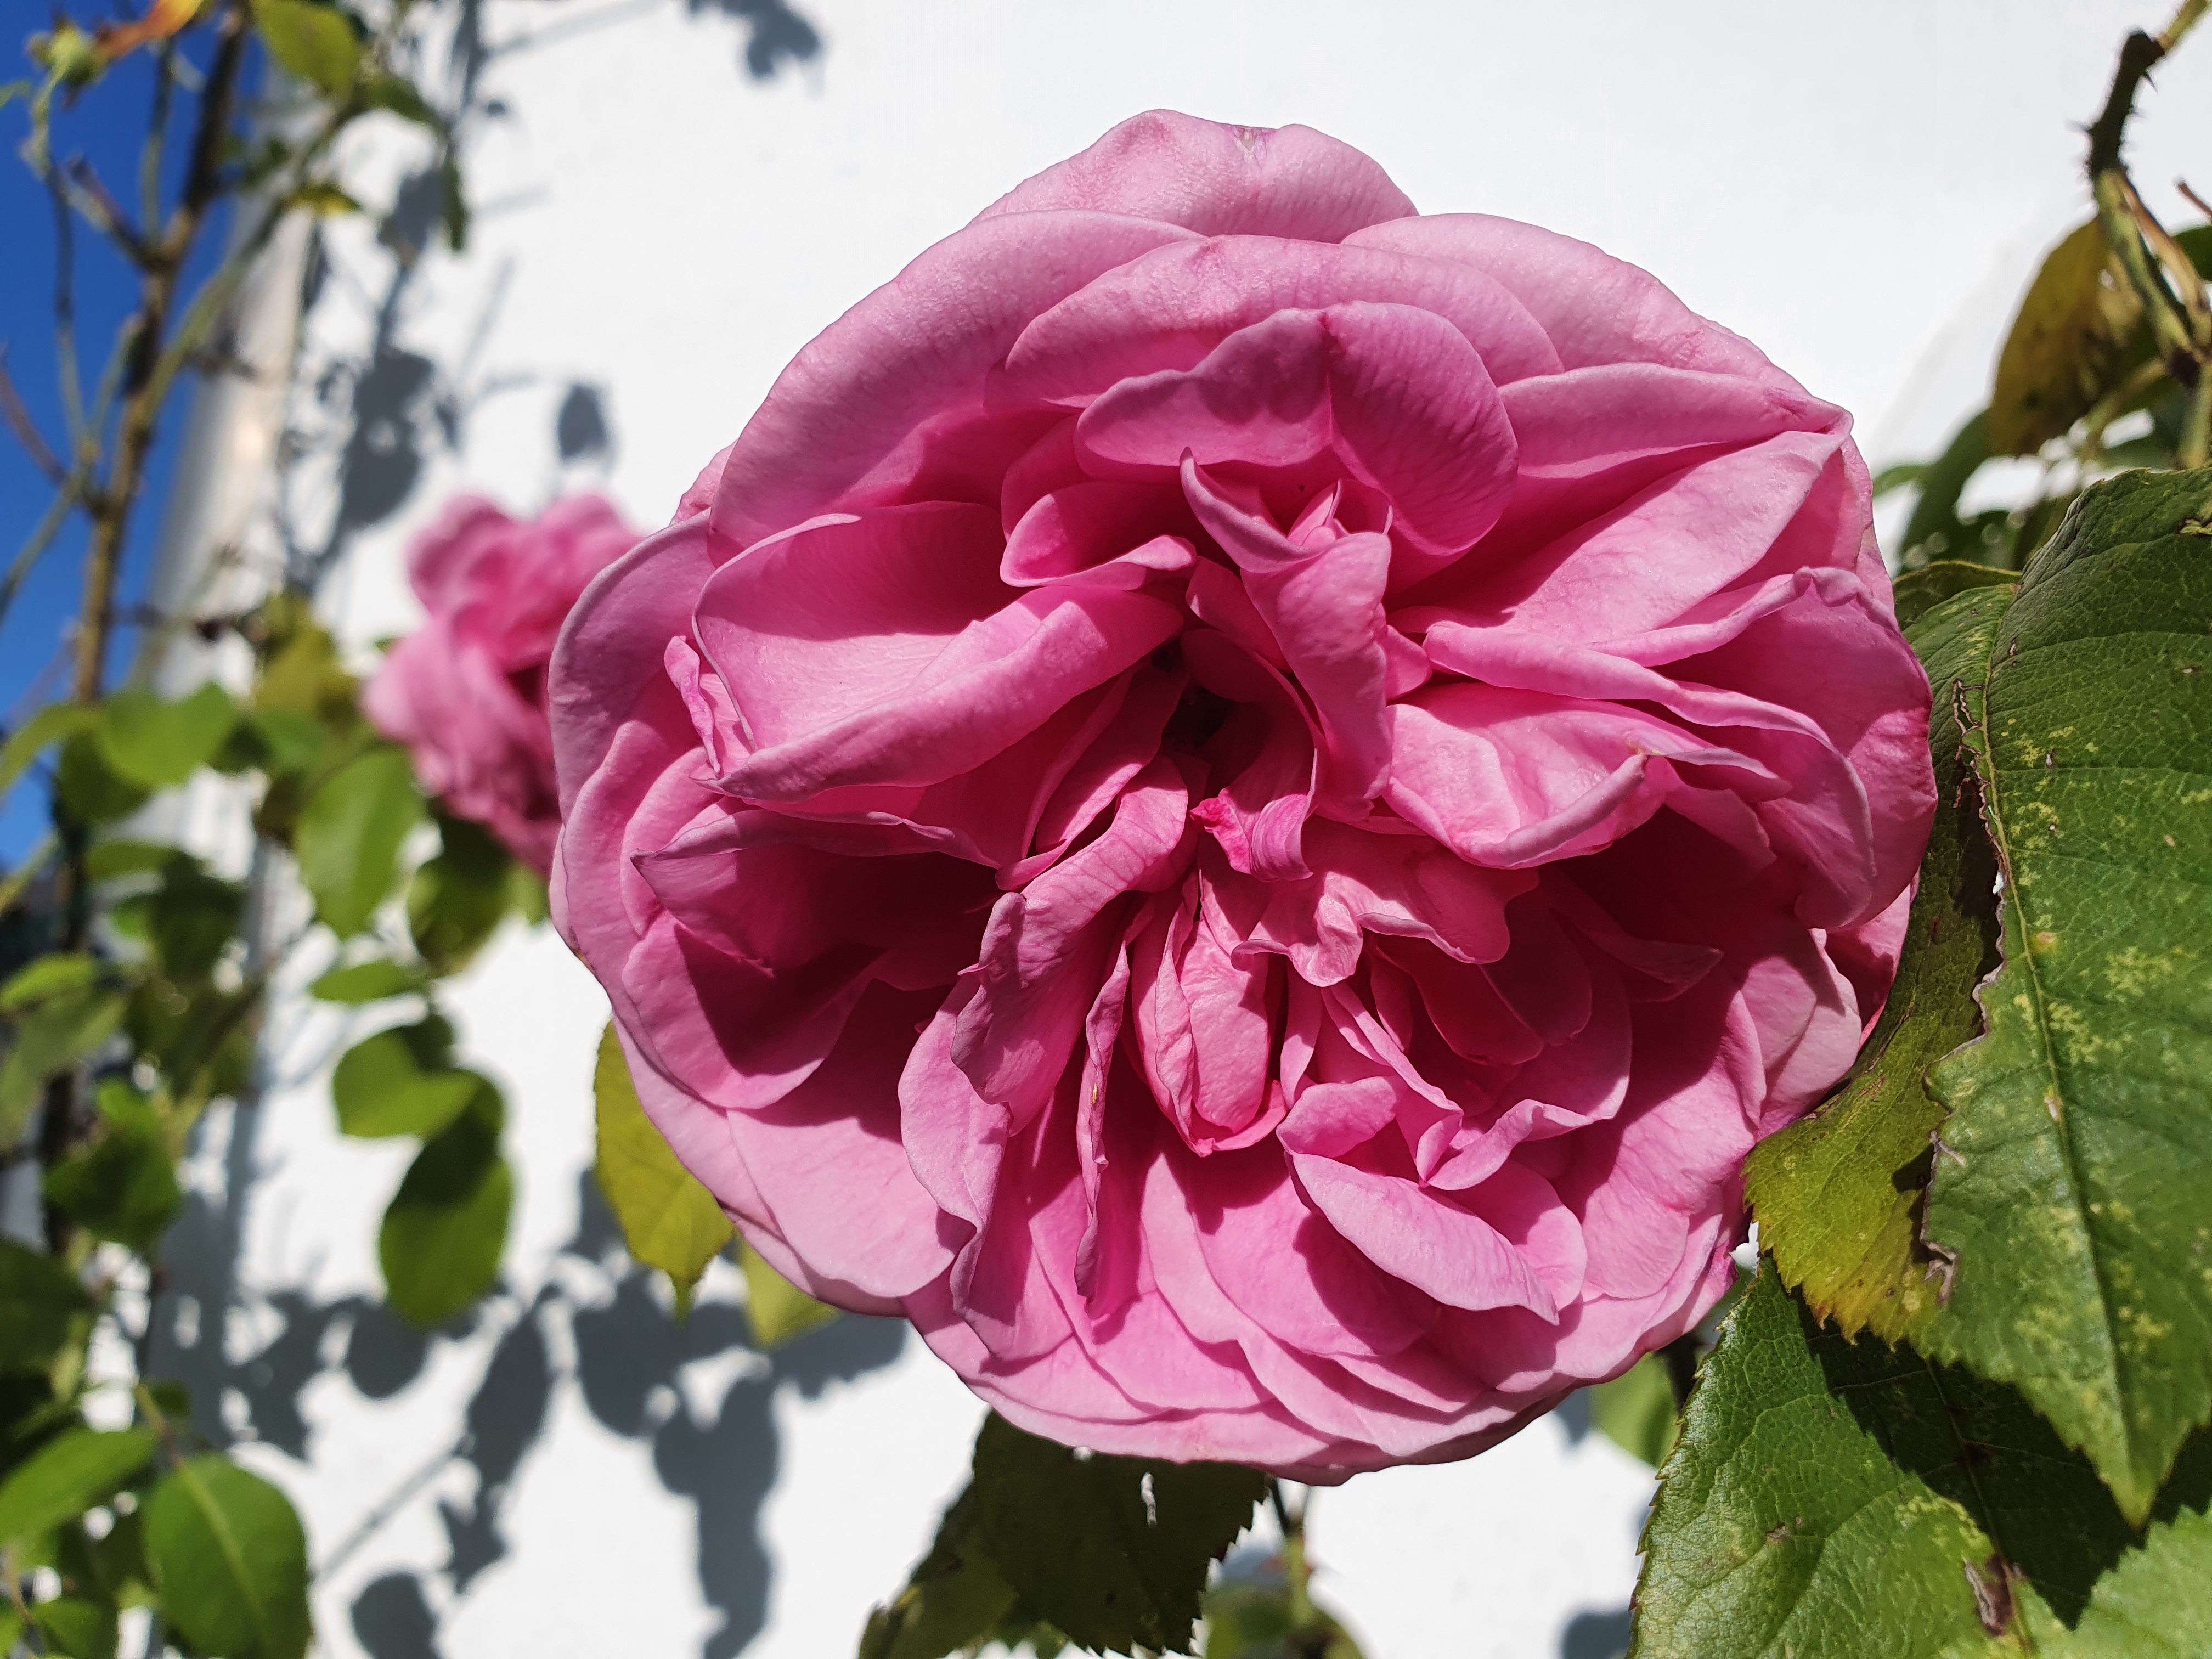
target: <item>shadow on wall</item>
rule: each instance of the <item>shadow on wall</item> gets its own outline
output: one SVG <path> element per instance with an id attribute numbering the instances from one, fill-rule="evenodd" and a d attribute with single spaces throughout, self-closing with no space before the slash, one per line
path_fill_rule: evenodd
<path id="1" fill-rule="evenodd" d="M 786 63 L 803 64 L 820 57 L 823 44 L 817 29 L 781 0 L 686 0 L 687 9 L 694 17 L 710 11 L 748 24 L 750 32 L 743 58 L 750 75 L 757 80 L 772 79 Z"/>
<path id="2" fill-rule="evenodd" d="M 438 1574 L 453 1600 L 511 1550 L 501 1522 L 518 1472 L 543 1435 L 556 1389 L 574 1382 L 592 1414 L 611 1432 L 649 1446 L 663 1487 L 694 1506 L 702 1597 L 721 1618 L 702 1648 L 702 1659 L 734 1659 L 764 1627 L 772 1565 L 758 1522 L 781 1462 L 771 1404 L 779 1387 L 815 1398 L 830 1382 L 856 1378 L 896 1358 L 908 1335 L 902 1322 L 848 1316 L 770 1356 L 755 1351 L 741 1308 L 702 1303 L 679 1328 L 654 1294 L 653 1273 L 630 1264 L 592 1176 L 582 1176 L 580 1228 L 562 1253 L 568 1261 L 526 1300 L 507 1294 L 515 1317 L 490 1343 L 490 1357 L 453 1442 L 422 1447 L 424 1460 L 318 1564 L 325 1575 L 336 1570 L 457 1462 L 474 1474 L 468 1501 L 437 1498 L 448 1555 Z M 306 1462 L 311 1448 L 300 1396 L 316 1378 L 342 1371 L 365 1401 L 391 1399 L 416 1381 L 437 1341 L 481 1342 L 493 1334 L 501 1297 L 428 1339 L 377 1304 L 356 1297 L 319 1305 L 295 1291 L 280 1291 L 251 1307 L 252 1321 L 277 1328 L 250 1360 L 227 1364 L 221 1351 L 222 1322 L 200 1319 L 199 1308 L 245 1306 L 234 1279 L 234 1231 L 218 1206 L 196 1194 L 172 1239 L 168 1262 L 175 1287 L 156 1334 L 155 1368 L 191 1389 L 196 1427 L 217 1446 L 255 1439 Z M 420 1574 L 397 1571 L 375 1578 L 354 1601 L 349 1623 L 369 1659 L 441 1659 L 438 1601 Z M 685 1368 L 717 1358 L 716 1374 L 736 1373 L 717 1401 L 686 1397 Z M 561 1322 L 571 1334 L 574 1371 L 556 1368 L 548 1328 Z M 577 1285 L 611 1285 L 611 1296 L 578 1297 Z"/>

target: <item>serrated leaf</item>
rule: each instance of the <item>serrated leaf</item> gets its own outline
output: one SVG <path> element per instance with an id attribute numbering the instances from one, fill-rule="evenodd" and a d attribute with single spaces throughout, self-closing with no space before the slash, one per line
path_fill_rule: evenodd
<path id="1" fill-rule="evenodd" d="M 496 1282 L 511 1213 L 514 1178 L 498 1146 L 503 1111 L 497 1091 L 484 1083 L 467 1109 L 422 1147 L 386 1212 L 379 1234 L 379 1258 L 390 1307 L 420 1328 L 433 1328 L 466 1310 Z"/>
<path id="2" fill-rule="evenodd" d="M 74 1596 L 64 1596 L 35 1605 L 32 1610 L 39 1627 L 46 1636 L 47 1654 L 70 1659 L 115 1659 L 118 1644 L 118 1615 L 114 1607 Z"/>
<path id="3" fill-rule="evenodd" d="M 610 1022 L 599 1047 L 593 1079 L 597 1130 L 596 1179 L 623 1232 L 632 1259 L 668 1273 L 684 1306 L 706 1267 L 731 1239 L 732 1225 L 710 1193 L 687 1171 L 641 1108 L 615 1026 Z M 763 1346 L 769 1346 L 757 1316 L 753 1323 Z"/>
<path id="4" fill-rule="evenodd" d="M 777 1272 L 750 1243 L 740 1243 L 738 1256 L 747 1286 L 746 1310 L 757 1347 L 769 1352 L 838 1318 L 839 1310 L 812 1298 Z"/>
<path id="5" fill-rule="evenodd" d="M 1929 738 L 1939 801 L 1894 982 L 1880 1022 L 1845 1081 L 1815 1112 L 1758 1145 L 1746 1164 L 1746 1192 L 1783 1279 L 1848 1336 L 1869 1327 L 1893 1341 L 1923 1323 L 1938 1307 L 1942 1270 L 1922 1244 L 1921 1223 L 1935 1133 L 1945 1113 L 1924 1087 L 1928 1067 L 1976 1034 L 1981 1019 L 1972 993 L 1996 962 L 1995 864 L 1969 781 L 1963 782 L 1958 690 L 1986 681 L 2014 588 L 1967 586 L 1921 614 L 1907 632 L 1935 689 Z M 1908 579 L 1941 586 L 1976 568 L 1934 565 Z"/>
<path id="6" fill-rule="evenodd" d="M 2180 1512 L 2170 1523 L 2153 1525 L 2139 1550 L 2131 1553 L 2099 1582 L 2079 1622 L 2071 1631 L 2035 1619 L 2038 1650 L 2046 1659 L 2203 1659 L 2212 1629 L 2212 1516 L 2202 1510 Z"/>
<path id="7" fill-rule="evenodd" d="M 985 1422 L 975 1447 L 971 1487 L 975 1520 L 996 1567 L 1027 1606 L 1078 1644 L 1100 1650 L 1127 1651 L 1138 1644 L 1158 1650 L 1187 1651 L 1210 1567 L 1231 1547 L 1268 1491 L 1267 1477 L 1249 1468 L 1212 1463 L 1179 1464 L 1098 1455 L 1082 1457 L 1071 1449 L 1025 1433 L 994 1413 Z"/>
<path id="8" fill-rule="evenodd" d="M 214 1453 L 191 1458 L 167 1476 L 144 1507 L 146 1553 L 163 1596 L 163 1615 L 198 1648 L 229 1659 L 301 1659 L 310 1642 L 306 1540 L 292 1504 L 275 1486 Z"/>
<path id="9" fill-rule="evenodd" d="M 363 1139 L 410 1134 L 428 1139 L 441 1133 L 492 1085 L 478 1073 L 449 1066 L 451 1029 L 435 1014 L 415 1024 L 380 1032 L 356 1045 L 341 1058 L 333 1074 L 332 1097 L 342 1133 Z"/>
<path id="10" fill-rule="evenodd" d="M 46 705 L 9 737 L 4 745 L 0 745 L 0 795 L 4 795 L 36 757 L 51 745 L 92 728 L 99 720 L 98 710 L 77 703 Z"/>
<path id="11" fill-rule="evenodd" d="M 2015 586 L 2020 579 L 2018 571 L 1948 560 L 1933 562 L 1899 575 L 1893 585 L 1893 600 L 1899 625 L 1910 635 L 1922 617 L 1941 603 L 1970 589 Z M 1926 651 L 1920 652 L 1925 665 Z"/>
<path id="12" fill-rule="evenodd" d="M 2212 1071 L 2212 469 L 2187 474 L 2127 474 L 2087 491 L 2020 585 L 1984 692 L 1964 688 L 1967 747 L 2004 877 L 2002 968 L 1979 993 L 1988 1033 L 1934 1068 L 1929 1090 L 1952 1110 L 1929 1198 L 1928 1237 L 1957 1258 L 1948 1314 L 1923 1332 L 1927 1350 L 2018 1386 L 2098 1468 L 2130 1520 L 2141 1521 L 2186 1434 L 2212 1414 L 2212 1113 L 2205 1109 L 2205 1079 Z"/>
<path id="13" fill-rule="evenodd" d="M 1629 1454 L 1655 1467 L 1662 1462 L 1677 1437 L 1677 1407 L 1665 1362 L 1658 1354 L 1647 1354 L 1621 1376 L 1589 1389 L 1591 1424 Z"/>
<path id="14" fill-rule="evenodd" d="M 360 42 L 345 15 L 332 6 L 312 3 L 307 0 L 251 0 L 253 19 L 272 56 L 290 74 L 331 94 L 343 94 L 350 88 L 358 74 L 362 55 Z"/>
<path id="15" fill-rule="evenodd" d="M 2017 1622 L 2080 1617 L 2095 1582 L 2130 1548 L 2132 1534 L 2087 1462 L 2061 1447 L 2049 1426 L 2014 1390 L 1867 1338 L 1851 1340 L 1824 1329 L 1765 1265 L 1729 1320 L 1693 1391 L 1646 1531 L 1632 1652 L 1639 1659 L 1959 1659 L 2022 1652 Z"/>
<path id="16" fill-rule="evenodd" d="M 0 1374 L 40 1373 L 71 1337 L 73 1324 L 91 1310 L 91 1297 L 76 1277 L 60 1261 L 9 1238 L 0 1237 Z"/>
<path id="17" fill-rule="evenodd" d="M 403 964 L 386 959 L 374 959 L 328 970 L 310 985 L 309 994 L 318 1000 L 345 1005 L 359 1005 L 423 991 L 424 984 L 419 975 Z"/>
<path id="18" fill-rule="evenodd" d="M 137 784 L 156 789 L 180 785 L 216 755 L 237 718 L 234 702 L 221 685 L 210 682 L 181 701 L 166 702 L 149 690 L 134 688 L 116 693 L 103 707 L 97 737 L 105 757 L 118 774 Z"/>
<path id="19" fill-rule="evenodd" d="M 2022 300 L 1999 356 L 1988 416 L 1991 453 L 2002 455 L 2032 454 L 2051 438 L 2063 436 L 2117 380 L 2128 365 L 2130 348 L 2142 315 L 2142 301 L 2111 252 L 2100 226 L 2094 217 L 2051 249 Z"/>
<path id="20" fill-rule="evenodd" d="M 945 1513 L 929 1552 L 913 1571 L 907 1586 L 889 1604 L 872 1609 L 858 1651 L 858 1659 L 938 1659 L 983 1641 L 1014 1607 L 1016 1593 L 999 1572 L 975 1523 L 973 1489 L 963 1493 Z"/>
<path id="21" fill-rule="evenodd" d="M 107 1431 L 77 1429 L 50 1441 L 16 1468 L 0 1486 L 0 1546 L 37 1537 L 104 1500 L 150 1459 L 156 1445 L 155 1435 L 141 1428 Z"/>
<path id="22" fill-rule="evenodd" d="M 315 900 L 318 917 L 343 939 L 365 927 L 392 885 L 398 851 L 409 831 L 421 820 L 424 809 L 404 750 L 380 745 L 342 766 L 307 796 L 295 830 L 295 845 L 302 879 Z"/>

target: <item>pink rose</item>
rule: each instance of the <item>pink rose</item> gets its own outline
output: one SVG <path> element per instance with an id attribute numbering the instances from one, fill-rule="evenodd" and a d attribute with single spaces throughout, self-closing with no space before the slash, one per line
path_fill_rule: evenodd
<path id="1" fill-rule="evenodd" d="M 1730 1282 L 1744 1152 L 1839 1078 L 1886 994 L 1932 805 L 1925 678 L 1896 628 L 1848 419 L 1636 269 L 1543 229 L 1480 216 L 1421 216 L 1368 158 L 1306 128 L 1255 131 L 1155 112 L 1026 184 L 921 257 L 807 346 L 662 531 L 595 582 L 562 635 L 551 701 L 564 817 L 554 915 L 609 992 L 647 1109 L 769 1261 L 823 1298 L 910 1320 L 978 1393 L 1022 1427 L 1108 1451 L 1243 1461 L 1311 1478 L 1474 1452 L 1692 1326 Z"/>
<path id="2" fill-rule="evenodd" d="M 410 750 L 420 781 L 454 815 L 487 825 L 515 855 L 544 874 L 550 870 L 560 823 L 545 699 L 547 668 L 562 623 L 592 578 L 638 543 L 610 502 L 591 495 L 557 501 L 532 523 L 519 523 L 482 497 L 455 497 L 410 546 L 409 574 L 427 619 L 392 650 L 363 696 L 362 708 L 379 730 Z"/>

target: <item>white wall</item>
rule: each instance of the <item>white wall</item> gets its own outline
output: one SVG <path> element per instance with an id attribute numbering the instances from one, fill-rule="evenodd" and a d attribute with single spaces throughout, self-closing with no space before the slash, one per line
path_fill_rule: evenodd
<path id="1" fill-rule="evenodd" d="M 411 623 L 397 561 L 404 532 L 463 484 L 533 508 L 558 486 L 603 481 L 642 527 L 659 524 L 704 459 L 734 434 L 783 362 L 837 312 L 1022 177 L 1154 104 L 1260 125 L 1304 120 L 1369 149 L 1425 209 L 1478 209 L 1543 221 L 1646 265 L 1822 393 L 1858 410 L 1875 461 L 1928 449 L 1978 394 L 1998 333 L 2036 251 L 2086 211 L 2075 125 L 2094 113 L 2124 27 L 2164 20 L 2114 1 L 1869 0 L 1846 6 L 1595 0 L 1565 8 L 1474 0 L 796 0 L 825 46 L 763 82 L 740 66 L 745 22 L 659 3 L 487 0 L 485 88 L 509 112 L 477 127 L 470 172 L 476 236 L 465 260 L 432 252 L 405 283 L 362 225 L 333 229 L 334 268 L 310 319 L 309 374 L 368 352 L 386 304 L 385 367 L 413 350 L 435 367 L 397 428 L 422 474 L 361 532 L 327 592 L 349 638 L 363 642 Z M 895 1588 L 961 1477 L 979 1407 L 918 1344 L 880 1322 L 851 1322 L 769 1361 L 744 1347 L 726 1273 L 687 1331 L 673 1331 L 579 1196 L 591 1138 L 587 1079 L 605 1005 L 550 934 L 504 936 L 457 994 L 466 1048 L 507 1087 L 522 1183 L 509 1285 L 470 1334 L 417 1343 L 354 1299 L 374 1292 L 373 1230 L 407 1153 L 337 1140 L 319 1070 L 339 1041 L 332 1018 L 295 1003 L 258 1122 L 200 1153 L 183 1359 L 267 1470 L 300 1498 L 324 1573 L 317 1613 L 326 1650 L 380 1658 L 700 1653 L 820 1659 L 848 1652 L 868 1602 Z M 1316 1503 L 1319 1587 L 1380 1659 L 1607 1654 L 1621 1629 L 1649 1474 L 1609 1446 L 1548 1421 L 1473 1464 L 1364 1476 Z M 2163 70 L 2134 152 L 2138 177 L 2162 211 L 2177 171 L 2212 176 L 2212 41 Z M 573 381 L 600 387 L 615 445 L 608 465 L 556 465 L 553 411 Z M 311 454 L 294 480 L 312 544 L 337 475 Z M 386 132 L 362 159 L 388 187 L 410 164 L 406 138 Z M 303 430 L 347 431 L 343 375 L 329 404 L 298 403 Z M 459 446 L 444 449 L 431 416 L 441 386 L 456 396 Z"/>

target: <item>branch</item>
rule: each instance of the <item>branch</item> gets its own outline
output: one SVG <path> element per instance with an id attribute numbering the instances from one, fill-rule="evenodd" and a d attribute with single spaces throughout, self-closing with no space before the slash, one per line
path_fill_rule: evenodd
<path id="1" fill-rule="evenodd" d="M 39 470 L 58 488 L 64 486 L 69 475 L 45 442 L 6 368 L 6 344 L 0 341 L 0 418 L 3 418 Z"/>

